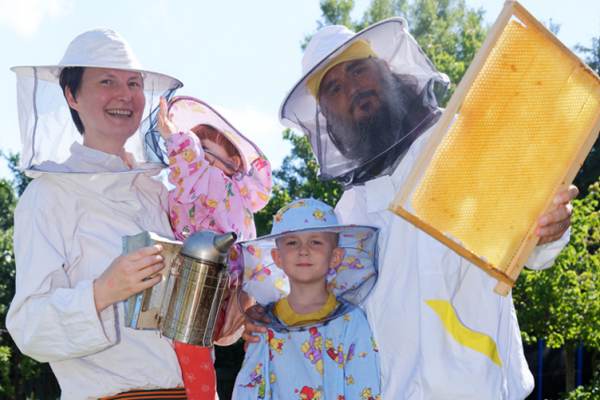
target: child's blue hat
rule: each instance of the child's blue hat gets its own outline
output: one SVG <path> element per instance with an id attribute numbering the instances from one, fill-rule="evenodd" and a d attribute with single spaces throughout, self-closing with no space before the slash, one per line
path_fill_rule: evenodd
<path id="1" fill-rule="evenodd" d="M 270 310 L 278 300 L 288 296 L 290 288 L 288 278 L 273 262 L 270 250 L 276 247 L 275 240 L 290 233 L 331 232 L 339 234 L 338 246 L 344 250 L 343 262 L 335 269 L 330 269 L 327 280 L 327 287 L 341 304 L 320 324 L 346 313 L 363 302 L 377 281 L 377 244 L 379 229 L 371 226 L 339 225 L 337 216 L 331 206 L 314 199 L 299 199 L 281 208 L 274 217 L 271 234 L 254 240 L 241 243 L 244 263 L 244 279 L 242 290 L 253 296 L 260 305 Z M 272 321 L 271 327 L 278 329 L 292 330 L 305 329 L 306 326 L 288 327 L 273 315 L 269 315 Z M 319 325 L 311 322 L 310 326 Z"/>

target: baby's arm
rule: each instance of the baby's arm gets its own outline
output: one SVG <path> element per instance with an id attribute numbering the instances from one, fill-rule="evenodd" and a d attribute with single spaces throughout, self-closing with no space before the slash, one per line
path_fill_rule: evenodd
<path id="1" fill-rule="evenodd" d="M 364 314 L 361 309 L 356 309 L 344 317 L 349 325 L 345 332 L 344 345 L 347 357 L 344 373 L 346 382 L 344 382 L 345 394 L 345 400 L 362 400 L 370 398 L 376 399 L 380 394 L 380 362 L 378 350 L 373 338 L 373 336 Z"/>
<path id="2" fill-rule="evenodd" d="M 174 114 L 168 115 L 167 103 L 165 98 L 161 96 L 160 99 L 160 110 L 158 114 L 157 129 L 162 138 L 166 141 L 170 138 L 171 135 L 175 133 L 178 130 L 172 121 L 173 115 Z"/>

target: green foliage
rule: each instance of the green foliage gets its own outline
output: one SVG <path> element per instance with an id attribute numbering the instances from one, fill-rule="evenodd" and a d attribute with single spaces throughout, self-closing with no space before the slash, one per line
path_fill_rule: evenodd
<path id="1" fill-rule="evenodd" d="M 589 188 L 588 194 L 584 199 L 571 201 L 574 207 L 570 241 L 557 258 L 552 268 L 541 271 L 524 270 L 512 292 L 524 342 L 530 344 L 542 339 L 548 347 L 557 348 L 565 345 L 567 353 L 567 390 L 574 382 L 574 362 L 573 351 L 580 341 L 587 349 L 600 350 L 600 302 L 598 298 L 600 286 L 600 213 L 598 209 L 600 197 L 600 186 L 597 182 Z"/>
<path id="2" fill-rule="evenodd" d="M 600 174 L 600 138 L 596 140 L 596 141 L 590 153 L 586 159 L 580 171 L 575 179 L 574 184 L 579 188 L 581 193 L 580 196 L 585 196 L 587 193 L 587 187 L 593 183 Z M 586 47 L 579 44 L 575 45 L 575 50 L 584 55 L 584 60 L 596 73 L 600 75 L 600 36 L 591 39 L 592 43 L 590 47 Z"/>
<path id="3" fill-rule="evenodd" d="M 443 72 L 449 76 L 451 84 L 440 106 L 445 106 L 451 97 L 486 36 L 489 29 L 484 23 L 484 9 L 475 10 L 466 6 L 464 0 L 414 0 L 410 3 L 406 0 L 372 0 L 361 21 L 351 21 L 350 15 L 355 3 L 351 0 L 321 0 L 321 7 L 323 14 L 322 21 L 317 22 L 319 28 L 326 25 L 339 24 L 344 25 L 357 32 L 381 20 L 396 16 L 404 17 L 408 22 L 411 33 L 423 50 L 439 71 Z M 305 37 L 304 49 L 311 36 Z"/>
<path id="4" fill-rule="evenodd" d="M 350 13 L 355 5 L 354 0 L 328 0 L 326 1 L 321 1 L 320 5 L 323 13 L 324 22 L 318 22 L 319 28 L 328 25 L 338 25 L 353 26 L 350 17 Z"/>
<path id="5" fill-rule="evenodd" d="M 10 364 L 11 348 L 8 346 L 0 346 L 0 397 L 5 398 L 12 398 L 14 390 L 10 380 Z"/>
<path id="6" fill-rule="evenodd" d="M 26 176 L 24 172 L 16 169 L 19 164 L 20 158 L 20 153 L 14 154 L 12 152 L 7 155 L 0 151 L 0 156 L 4 157 L 8 161 L 8 165 L 12 172 L 15 178 L 14 184 L 16 187 L 18 195 L 19 196 L 24 192 L 27 186 L 32 179 Z"/>
<path id="7" fill-rule="evenodd" d="M 563 400 L 595 400 L 600 398 L 600 379 L 597 378 L 585 386 L 581 386 L 572 391 L 564 394 L 560 399 Z"/>
<path id="8" fill-rule="evenodd" d="M 15 391 L 22 394 L 27 382 L 32 379 L 40 376 L 43 365 L 29 357 L 22 355 L 6 331 L 6 315 L 15 292 L 15 264 L 13 244 L 13 220 L 14 212 L 17 202 L 17 195 L 15 187 L 19 195 L 23 193 L 27 185 L 32 180 L 16 169 L 19 162 L 19 155 L 11 153 L 7 156 L 0 153 L 7 159 L 15 177 L 15 181 L 0 180 L 0 398 L 11 398 L 15 395 Z M 15 388 L 15 382 L 19 385 Z"/>
<path id="9" fill-rule="evenodd" d="M 291 142 L 293 147 L 291 153 L 284 158 L 281 168 L 273 172 L 274 184 L 270 200 L 266 207 L 255 215 L 255 220 L 258 236 L 269 234 L 271 230 L 273 217 L 280 208 L 292 201 L 303 198 L 311 198 L 320 200 L 334 207 L 337 203 L 343 192 L 338 182 L 324 182 L 317 179 L 318 165 L 314 156 L 307 138 L 299 135 L 288 129 L 283 132 L 283 138 Z"/>

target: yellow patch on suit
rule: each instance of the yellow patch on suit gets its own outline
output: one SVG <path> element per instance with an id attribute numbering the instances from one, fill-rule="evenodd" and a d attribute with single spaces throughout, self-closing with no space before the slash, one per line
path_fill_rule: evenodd
<path id="1" fill-rule="evenodd" d="M 449 334 L 460 344 L 487 356 L 496 364 L 502 368 L 502 365 L 495 342 L 488 335 L 473 331 L 464 326 L 459 320 L 451 303 L 445 300 L 437 300 L 433 299 L 424 301 L 437 313 Z"/>

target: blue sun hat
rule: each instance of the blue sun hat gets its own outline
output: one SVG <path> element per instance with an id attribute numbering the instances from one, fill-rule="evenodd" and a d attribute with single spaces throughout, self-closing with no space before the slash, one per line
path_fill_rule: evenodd
<path id="1" fill-rule="evenodd" d="M 244 262 L 244 278 L 242 290 L 254 297 L 258 303 L 267 310 L 267 315 L 272 321 L 269 326 L 277 330 L 296 331 L 319 325 L 345 314 L 362 303 L 366 298 L 377 281 L 378 271 L 377 244 L 379 229 L 371 226 L 339 225 L 337 216 L 331 206 L 313 199 L 301 199 L 293 202 L 280 209 L 274 217 L 271 234 L 254 240 L 241 243 Z M 305 325 L 289 327 L 270 311 L 278 301 L 289 295 L 290 289 L 289 280 L 282 270 L 276 266 L 271 256 L 271 250 L 276 247 L 276 239 L 291 233 L 306 233 L 315 231 L 336 233 L 340 236 L 338 246 L 344 250 L 343 260 L 337 268 L 328 270 L 327 289 L 334 294 L 340 305 L 324 319 L 316 323 L 312 322 Z M 259 320 L 254 322 L 264 325 Z M 250 319 L 242 310 L 244 316 Z"/>

